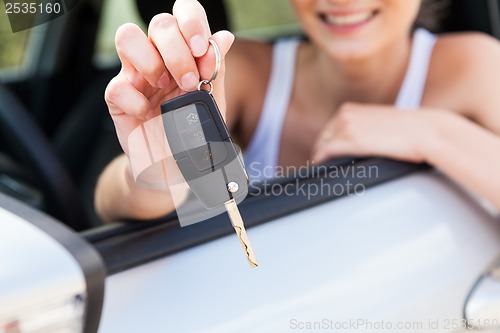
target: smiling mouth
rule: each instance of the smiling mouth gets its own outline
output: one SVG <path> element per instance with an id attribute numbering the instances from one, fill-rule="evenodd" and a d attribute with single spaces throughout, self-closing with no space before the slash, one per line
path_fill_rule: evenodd
<path id="1" fill-rule="evenodd" d="M 374 10 L 370 11 L 359 12 L 350 14 L 321 14 L 320 17 L 325 23 L 331 26 L 344 27 L 357 26 L 366 23 L 372 19 L 378 14 L 378 10 Z"/>

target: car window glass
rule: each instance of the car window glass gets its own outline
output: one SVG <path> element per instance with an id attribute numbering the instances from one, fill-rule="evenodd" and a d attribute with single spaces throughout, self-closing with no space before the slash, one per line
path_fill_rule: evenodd
<path id="1" fill-rule="evenodd" d="M 7 14 L 6 13 L 4 2 L 0 0 L 0 78 L 13 74 L 22 70 L 25 66 L 25 58 L 28 42 L 28 38 L 30 34 L 30 30 L 26 30 L 15 33 L 12 32 Z"/>
<path id="2" fill-rule="evenodd" d="M 289 1 L 247 0 L 225 0 L 225 3 L 233 30 L 238 36 L 242 37 L 258 39 L 272 39 L 284 35 L 296 34 L 300 31 L 300 27 L 297 22 L 291 7 Z"/>
<path id="3" fill-rule="evenodd" d="M 99 67 L 108 67 L 118 65 L 118 58 L 115 49 L 114 37 L 119 26 L 125 23 L 133 23 L 137 24 L 145 31 L 146 27 L 138 13 L 135 0 L 104 0 L 103 4 L 101 17 L 99 25 L 94 57 L 94 63 Z"/>

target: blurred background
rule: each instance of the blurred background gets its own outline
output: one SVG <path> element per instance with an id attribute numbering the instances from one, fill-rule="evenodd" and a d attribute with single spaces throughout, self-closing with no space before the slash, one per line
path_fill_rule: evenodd
<path id="1" fill-rule="evenodd" d="M 272 10 L 269 10 L 269 1 L 261 0 L 246 1 L 242 0 L 225 0 L 231 23 L 232 31 L 240 36 L 254 38 L 268 38 L 279 35 L 281 32 L 288 33 L 300 30 L 288 1 L 276 1 L 272 6 Z M 102 16 L 100 20 L 97 39 L 95 46 L 95 63 L 103 66 L 116 64 L 117 59 L 114 47 L 114 34 L 120 25 L 129 22 L 137 23 L 146 31 L 146 26 L 139 14 L 134 0 L 104 0 L 102 6 Z M 27 51 L 28 40 L 31 30 L 27 30 L 16 33 L 12 33 L 7 15 L 5 11 L 5 5 L 1 1 L 0 6 L 0 68 L 12 70 L 23 64 L 25 52 Z"/>

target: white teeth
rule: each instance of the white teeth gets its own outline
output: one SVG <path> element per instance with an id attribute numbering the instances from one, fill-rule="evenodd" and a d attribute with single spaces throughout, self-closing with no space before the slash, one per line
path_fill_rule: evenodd
<path id="1" fill-rule="evenodd" d="M 359 24 L 366 21 L 370 18 L 372 17 L 373 13 L 370 11 L 366 12 L 347 15 L 332 15 L 326 14 L 325 16 L 327 23 L 340 26 L 345 26 Z"/>

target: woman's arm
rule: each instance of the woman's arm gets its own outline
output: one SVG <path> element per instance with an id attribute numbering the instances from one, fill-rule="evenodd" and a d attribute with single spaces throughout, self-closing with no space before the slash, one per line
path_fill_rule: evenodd
<path id="1" fill-rule="evenodd" d="M 434 166 L 459 183 L 475 193 L 480 195 L 491 202 L 500 210 L 500 137 L 487 130 L 473 122 L 453 113 L 442 113 L 438 115 L 432 125 L 434 129 L 429 131 L 432 135 L 421 144 L 422 153 L 426 162 Z"/>
<path id="2" fill-rule="evenodd" d="M 95 196 L 95 207 L 97 212 L 105 222 L 109 222 L 116 221 L 120 219 L 151 219 L 163 216 L 174 210 L 174 204 L 170 192 L 145 189 L 137 186 L 133 178 L 128 157 L 125 155 L 121 155 L 112 161 L 106 168 L 99 178 L 96 189 Z"/>
<path id="3" fill-rule="evenodd" d="M 393 106 L 384 106 L 348 103 L 343 105 L 336 116 L 325 127 L 325 131 L 332 133 L 318 139 L 312 158 L 317 163 L 333 157 L 346 155 L 365 156 L 379 156 L 418 163 L 426 162 L 435 167 L 460 184 L 491 202 L 500 210 L 500 137 L 458 114 L 453 112 L 424 108 L 417 111 L 396 110 Z"/>

